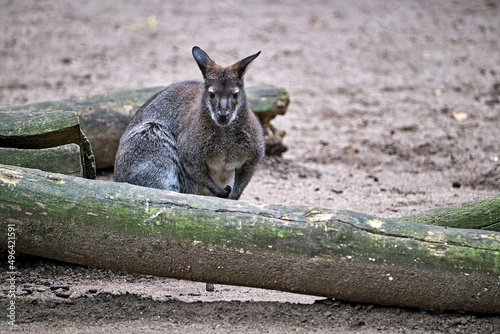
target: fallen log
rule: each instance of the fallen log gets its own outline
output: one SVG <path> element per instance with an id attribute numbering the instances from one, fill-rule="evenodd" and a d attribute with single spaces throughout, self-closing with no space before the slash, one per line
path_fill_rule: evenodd
<path id="1" fill-rule="evenodd" d="M 411 222 L 431 225 L 470 229 L 480 229 L 496 231 L 500 231 L 500 194 L 492 198 L 465 203 L 450 207 L 433 209 L 416 214 L 402 217 L 399 219 Z"/>
<path id="2" fill-rule="evenodd" d="M 134 90 L 127 90 L 81 98 L 44 102 L 1 109 L 4 112 L 44 112 L 56 110 L 69 110 L 77 112 L 80 119 L 82 129 L 91 143 L 97 168 L 105 168 L 112 167 L 121 136 L 134 115 L 137 109 L 155 94 L 166 87 L 153 87 Z M 285 132 L 276 129 L 269 123 L 275 116 L 285 114 L 289 101 L 289 93 L 283 88 L 267 85 L 246 87 L 247 96 L 250 107 L 258 117 L 261 122 L 266 139 L 266 155 L 279 155 L 288 149 L 282 142 Z"/>
<path id="3" fill-rule="evenodd" d="M 26 167 L 29 168 L 34 168 L 49 172 L 82 177 L 85 175 L 82 164 L 80 146 L 73 144 L 68 144 L 59 146 L 42 149 L 26 149 L 8 148 L 0 147 L 0 163 L 9 165 Z"/>
<path id="4" fill-rule="evenodd" d="M 77 116 L 74 112 L 54 111 L 44 113 L 0 113 L 0 143 L 3 147 L 26 148 L 46 148 L 71 143 L 79 144 L 81 139 L 80 134 L 79 121 Z"/>
<path id="5" fill-rule="evenodd" d="M 256 287 L 329 297 L 348 301 L 431 309 L 468 311 L 489 314 L 500 314 L 500 232 L 448 228 L 380 218 L 355 212 L 301 206 L 263 205 L 176 193 L 119 183 L 90 180 L 11 166 L 0 166 L 0 242 L 2 249 L 7 247 L 7 230 L 15 233 L 15 251 L 95 267 L 205 282 Z"/>
<path id="6" fill-rule="evenodd" d="M 0 112 L 0 164 L 13 165 L 41 169 L 46 171 L 57 172 L 81 177 L 94 178 L 96 174 L 93 154 L 87 139 L 80 129 L 80 122 L 75 112 L 67 111 L 48 111 L 43 113 L 12 113 Z"/>

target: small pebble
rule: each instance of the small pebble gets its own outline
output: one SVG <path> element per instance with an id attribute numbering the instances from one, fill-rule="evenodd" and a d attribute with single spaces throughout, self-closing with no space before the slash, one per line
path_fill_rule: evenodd
<path id="1" fill-rule="evenodd" d="M 206 291 L 208 292 L 212 292 L 216 289 L 215 288 L 213 283 L 207 283 L 206 286 Z"/>
<path id="2" fill-rule="evenodd" d="M 314 305 L 315 304 L 332 305 L 333 304 L 333 300 L 329 298 L 325 298 L 327 299 L 318 299 L 314 301 Z"/>
<path id="3" fill-rule="evenodd" d="M 453 188 L 460 188 L 461 186 L 461 184 L 460 183 L 455 181 L 455 182 L 452 183 Z"/>
<path id="4" fill-rule="evenodd" d="M 94 294 L 98 292 L 98 289 L 96 288 L 92 288 L 88 290 L 88 293 Z"/>
<path id="5" fill-rule="evenodd" d="M 65 291 L 59 291 L 55 293 L 56 296 L 61 298 L 65 298 L 65 299 L 70 297 L 71 296 L 71 292 Z"/>
<path id="6" fill-rule="evenodd" d="M 54 291 L 55 290 L 61 289 L 66 290 L 66 291 L 70 289 L 70 286 L 67 284 L 54 284 L 50 286 L 50 289 Z"/>
<path id="7" fill-rule="evenodd" d="M 32 294 L 34 292 L 34 288 L 32 287 L 25 287 L 27 288 L 23 288 L 22 291 L 26 291 L 28 295 L 29 294 Z"/>
<path id="8" fill-rule="evenodd" d="M 486 105 L 492 106 L 496 104 L 499 104 L 500 102 L 499 98 L 495 96 L 492 96 L 488 98 L 485 102 Z"/>

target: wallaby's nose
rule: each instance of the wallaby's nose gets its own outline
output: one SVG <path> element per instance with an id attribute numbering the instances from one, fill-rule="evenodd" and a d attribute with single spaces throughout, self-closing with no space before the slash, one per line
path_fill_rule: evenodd
<path id="1" fill-rule="evenodd" d="M 219 112 L 218 114 L 217 112 L 217 117 L 220 122 L 222 123 L 226 122 L 229 117 L 229 114 L 227 113 L 223 113 Z"/>

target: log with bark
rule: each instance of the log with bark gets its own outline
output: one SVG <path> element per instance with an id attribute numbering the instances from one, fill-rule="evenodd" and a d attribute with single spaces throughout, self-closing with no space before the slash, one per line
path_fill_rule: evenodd
<path id="1" fill-rule="evenodd" d="M 0 164 L 6 164 L 34 168 L 71 175 L 91 178 L 95 178 L 95 166 L 94 159 L 90 145 L 85 135 L 81 132 L 79 120 L 75 112 L 67 111 L 49 111 L 44 113 L 22 113 L 0 112 Z"/>
<path id="2" fill-rule="evenodd" d="M 33 112 L 59 110 L 69 110 L 77 112 L 80 119 L 82 129 L 92 145 L 97 168 L 105 168 L 112 167 L 121 136 L 138 108 L 151 97 L 166 87 L 153 87 L 134 90 L 127 90 L 89 97 L 37 103 L 0 109 L 0 111 L 19 112 Z M 246 90 L 250 107 L 258 117 L 261 122 L 266 138 L 266 155 L 279 155 L 286 151 L 287 147 L 282 142 L 285 132 L 278 130 L 269 123 L 277 115 L 285 114 L 289 101 L 289 93 L 283 88 L 267 85 L 247 87 Z"/>
<path id="3" fill-rule="evenodd" d="M 9 165 L 40 169 L 44 171 L 82 177 L 87 174 L 84 171 L 81 159 L 81 150 L 79 145 L 73 144 L 68 144 L 59 146 L 42 149 L 26 149 L 8 148 L 0 147 L 0 163 Z"/>
<path id="4" fill-rule="evenodd" d="M 461 204 L 451 207 L 433 209 L 416 214 L 403 217 L 400 218 L 406 221 L 424 224 L 469 229 L 480 229 L 496 231 L 500 231 L 500 195 L 492 198 L 479 200 Z"/>
<path id="5" fill-rule="evenodd" d="M 7 246 L 7 230 L 15 231 L 15 251 L 78 264 L 116 270 L 206 282 L 256 287 L 329 297 L 348 301 L 432 309 L 469 311 L 488 314 L 500 314 L 500 232 L 451 228 L 380 218 L 350 211 L 301 206 L 265 205 L 175 193 L 120 183 L 97 181 L 9 166 L 0 166 L 0 240 L 2 249 Z M 490 220 L 485 225 L 495 226 Z"/>

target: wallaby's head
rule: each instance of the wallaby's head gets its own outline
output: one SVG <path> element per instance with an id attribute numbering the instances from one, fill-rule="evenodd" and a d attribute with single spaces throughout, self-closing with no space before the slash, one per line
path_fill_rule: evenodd
<path id="1" fill-rule="evenodd" d="M 218 125 L 223 127 L 228 125 L 235 119 L 246 102 L 246 97 L 243 82 L 243 77 L 247 66 L 261 53 L 259 52 L 253 55 L 243 59 L 226 68 L 219 66 L 199 47 L 195 46 L 192 50 L 193 56 L 197 63 L 203 75 L 204 79 L 205 87 L 202 98 L 202 104 L 208 110 L 213 121 Z"/>

